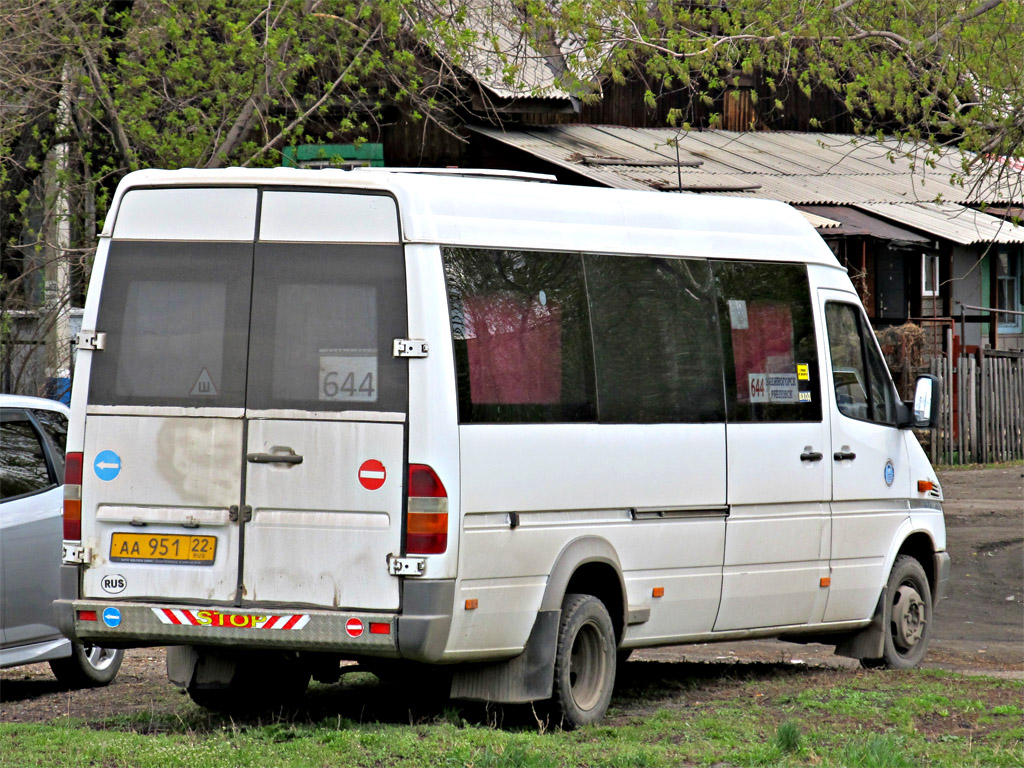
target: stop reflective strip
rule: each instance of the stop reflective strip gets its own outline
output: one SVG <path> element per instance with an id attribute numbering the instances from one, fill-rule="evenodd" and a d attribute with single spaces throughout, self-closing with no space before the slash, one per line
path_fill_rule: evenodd
<path id="1" fill-rule="evenodd" d="M 221 613 L 215 610 L 193 610 L 152 608 L 153 612 L 162 623 L 176 625 L 208 626 L 220 628 L 236 628 L 298 630 L 303 628 L 310 621 L 310 616 L 305 614 L 285 615 L 266 615 Z"/>

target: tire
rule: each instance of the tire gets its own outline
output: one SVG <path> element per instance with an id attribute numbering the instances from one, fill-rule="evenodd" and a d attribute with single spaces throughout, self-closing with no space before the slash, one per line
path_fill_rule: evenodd
<path id="1" fill-rule="evenodd" d="M 928 580 L 923 568 L 915 558 L 905 555 L 897 557 L 889 577 L 887 589 L 888 600 L 884 607 L 883 625 L 886 629 L 882 660 L 867 660 L 866 667 L 883 666 L 892 669 L 908 669 L 917 666 L 922 660 L 926 652 L 931 633 L 932 601 Z"/>
<path id="2" fill-rule="evenodd" d="M 104 648 L 88 644 L 72 643 L 72 656 L 49 661 L 52 672 L 60 683 L 70 688 L 82 688 L 106 686 L 115 678 L 123 660 L 124 650 Z"/>
<path id="3" fill-rule="evenodd" d="M 285 658 L 276 654 L 256 654 L 239 659 L 229 684 L 198 685 L 193 681 L 186 689 L 192 701 L 201 707 L 221 713 L 244 715 L 267 713 L 293 712 L 299 708 L 308 686 L 311 674 L 309 668 L 297 660 Z"/>
<path id="4" fill-rule="evenodd" d="M 616 666 L 616 641 L 614 627 L 607 610 L 601 601 L 591 595 L 567 594 L 563 601 L 556 650 L 552 704 L 556 721 L 567 730 L 599 722 L 607 711 L 614 685 Z"/>

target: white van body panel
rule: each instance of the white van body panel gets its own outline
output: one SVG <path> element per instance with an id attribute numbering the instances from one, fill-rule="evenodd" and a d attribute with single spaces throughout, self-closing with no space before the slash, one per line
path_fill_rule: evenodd
<path id="1" fill-rule="evenodd" d="M 275 446 L 287 446 L 304 459 L 301 464 L 249 464 L 246 480 L 246 501 L 252 508 L 252 522 L 247 525 L 243 567 L 244 601 L 282 603 L 297 602 L 318 606 L 397 610 L 399 603 L 398 582 L 381 566 L 400 544 L 395 532 L 400 526 L 399 514 L 403 490 L 401 467 L 404 425 L 367 422 L 254 419 L 249 424 L 247 453 L 273 452 Z M 379 489 L 368 491 L 358 481 L 357 469 L 366 458 L 378 459 L 394 476 Z M 344 552 L 345 569 L 337 569 L 337 559 Z"/>
<path id="2" fill-rule="evenodd" d="M 752 199 L 743 201 L 743 214 L 711 197 L 578 187 L 529 183 L 370 171 L 235 168 L 212 171 L 194 169 L 137 171 L 127 175 L 117 188 L 102 235 L 111 236 L 122 200 L 131 189 L 139 187 L 296 186 L 358 191 L 388 191 L 398 200 L 403 242 L 549 250 L 567 250 L 676 256 L 719 258 L 753 258 L 764 261 L 798 262 L 829 267 L 843 273 L 831 251 L 794 208 L 774 201 Z M 686 231 L 685 248 L 680 244 L 679 231 Z"/>
<path id="3" fill-rule="evenodd" d="M 240 480 L 237 468 L 242 440 L 242 420 L 210 418 L 198 420 L 174 417 L 93 415 L 88 420 L 84 454 L 93 457 L 113 448 L 121 458 L 121 468 L 115 483 L 101 480 L 90 464 L 84 467 L 83 489 L 96 513 L 83 516 L 83 543 L 94 553 L 91 567 L 84 572 L 83 595 L 106 596 L 102 586 L 103 578 L 114 574 L 127 577 L 123 597 L 157 597 L 168 593 L 194 595 L 209 600 L 233 600 L 236 594 L 238 527 L 229 524 L 228 509 L 240 496 Z M 218 536 L 216 558 L 211 565 L 193 568 L 173 564 L 160 567 L 115 559 L 109 548 L 113 532 L 125 531 L 155 536 L 188 532 L 198 525 Z M 148 446 L 147 450 L 124 451 L 124 446 Z"/>
<path id="4" fill-rule="evenodd" d="M 451 333 L 446 301 L 436 300 L 447 294 L 439 247 L 435 245 L 406 245 L 406 251 L 409 338 L 432 340 L 428 357 L 409 359 L 409 404 L 408 455 L 410 463 L 426 464 L 435 470 L 447 490 L 449 505 L 448 547 L 445 553 L 427 558 L 425 579 L 453 579 L 457 575 L 461 543 L 459 515 L 454 512 L 462 508 L 458 414 L 453 350 L 449 338 Z"/>
<path id="5" fill-rule="evenodd" d="M 547 425 L 470 425 L 461 427 L 461 464 L 464 537 L 457 584 L 458 605 L 466 599 L 478 599 L 479 610 L 455 613 L 447 656 L 462 659 L 523 648 L 555 560 L 569 540 L 594 535 L 613 543 L 619 557 L 631 607 L 652 607 L 651 586 L 665 587 L 665 597 L 658 600 L 650 623 L 637 628 L 637 638 L 711 631 L 719 600 L 725 524 L 725 431 L 723 425 L 593 425 L 555 424 Z M 668 522 L 652 519 L 659 512 L 679 515 Z M 511 529 L 511 514 L 518 515 L 517 527 Z M 632 513 L 653 517 L 634 521 Z"/>

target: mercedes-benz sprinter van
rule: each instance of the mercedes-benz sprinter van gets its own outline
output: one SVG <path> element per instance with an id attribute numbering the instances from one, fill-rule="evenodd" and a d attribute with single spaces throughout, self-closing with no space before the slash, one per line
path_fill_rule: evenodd
<path id="1" fill-rule="evenodd" d="M 106 220 L 88 294 L 73 389 L 64 525 L 62 629 L 76 640 L 116 647 L 167 645 L 169 675 L 203 705 L 226 707 L 300 694 L 310 679 L 337 680 L 340 660 L 355 659 L 383 670 L 401 664 L 444 665 L 452 697 L 500 702 L 551 701 L 554 717 L 568 728 L 600 720 L 611 695 L 617 659 L 638 647 L 763 637 L 824 641 L 867 663 L 905 668 L 921 661 L 949 568 L 939 482 L 910 428 L 930 426 L 938 411 L 936 382 L 924 376 L 911 403 L 900 402 L 854 287 L 831 251 L 797 210 L 769 201 L 561 186 L 529 174 L 229 169 L 135 172 L 121 182 Z"/>

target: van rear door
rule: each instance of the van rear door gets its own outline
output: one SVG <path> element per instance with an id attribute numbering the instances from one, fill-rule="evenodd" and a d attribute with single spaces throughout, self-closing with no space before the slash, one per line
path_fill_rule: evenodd
<path id="1" fill-rule="evenodd" d="M 208 188 L 132 190 L 125 195 L 105 264 L 97 331 L 107 334 L 105 348 L 92 354 L 82 501 L 95 511 L 83 520 L 83 532 L 97 547 L 84 581 L 84 597 L 111 597 L 104 584 L 123 584 L 116 596 L 213 603 L 269 602 L 386 610 L 398 608 L 398 580 L 387 574 L 386 556 L 401 547 L 407 380 L 406 364 L 391 355 L 392 340 L 406 335 L 404 263 L 394 200 L 381 195 Z"/>
<path id="2" fill-rule="evenodd" d="M 401 543 L 408 362 L 392 355 L 393 340 L 406 336 L 407 321 L 404 255 L 398 240 L 397 211 L 391 197 L 296 191 L 265 192 L 256 250 L 248 374 L 245 509 L 252 519 L 244 529 L 243 596 L 244 601 L 299 603 L 330 607 L 395 610 L 399 607 L 398 579 L 387 573 L 387 554 L 399 555 Z"/>

